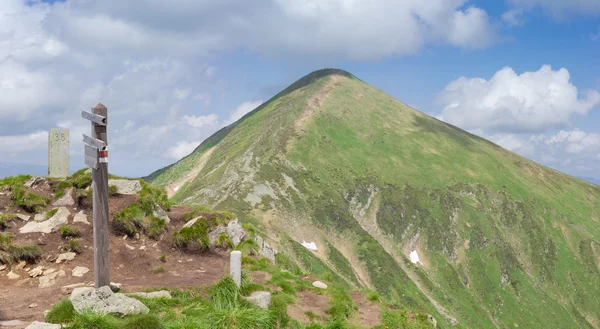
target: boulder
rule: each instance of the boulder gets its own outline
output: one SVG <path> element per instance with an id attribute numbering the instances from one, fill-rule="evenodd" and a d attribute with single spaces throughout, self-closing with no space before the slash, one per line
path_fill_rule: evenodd
<path id="1" fill-rule="evenodd" d="M 169 291 L 162 290 L 164 291 L 158 291 L 147 293 L 142 292 L 132 293 L 129 295 L 137 296 L 145 298 L 164 298 L 171 299 L 172 297 Z"/>
<path id="2" fill-rule="evenodd" d="M 142 187 L 140 182 L 136 180 L 114 179 L 108 179 L 108 186 L 115 186 L 118 194 L 125 195 L 135 195 L 141 191 Z"/>
<path id="3" fill-rule="evenodd" d="M 263 238 L 257 235 L 254 239 L 257 244 L 258 244 L 259 248 L 259 255 L 271 260 L 271 261 L 275 261 L 275 255 L 277 254 L 277 250 L 269 245 Z"/>
<path id="4" fill-rule="evenodd" d="M 77 277 L 82 277 L 87 273 L 90 271 L 87 267 L 77 266 L 72 271 L 72 276 Z"/>
<path id="5" fill-rule="evenodd" d="M 128 297 L 120 293 L 114 293 L 108 285 L 97 289 L 90 289 L 83 291 L 74 290 L 70 297 L 70 299 L 76 312 L 81 313 L 89 309 L 94 313 L 107 314 L 115 314 L 119 316 L 138 314 L 145 314 L 149 312 L 149 309 L 142 303 L 136 299 Z"/>
<path id="6" fill-rule="evenodd" d="M 198 218 L 194 218 L 190 220 L 185 224 L 184 225 L 182 228 L 185 228 L 190 227 L 196 223 L 201 217 L 196 217 Z"/>
<path id="7" fill-rule="evenodd" d="M 69 188 L 62 197 L 52 203 L 53 206 L 72 206 L 76 203 L 73 197 L 73 188 Z"/>
<path id="8" fill-rule="evenodd" d="M 317 288 L 322 289 L 326 289 L 329 287 L 326 284 L 320 281 L 314 281 L 312 285 Z"/>
<path id="9" fill-rule="evenodd" d="M 62 326 L 59 324 L 54 324 L 42 322 L 39 322 L 35 321 L 25 328 L 26 329 L 60 329 Z"/>
<path id="10" fill-rule="evenodd" d="M 159 206 L 156 206 L 156 209 L 153 210 L 153 216 L 163 219 L 167 222 L 165 223 L 170 223 L 170 218 L 169 218 L 167 213 Z"/>
<path id="11" fill-rule="evenodd" d="M 110 282 L 109 286 L 113 292 L 119 292 L 121 290 L 122 284 L 120 283 Z"/>
<path id="12" fill-rule="evenodd" d="M 39 283 L 38 287 L 41 288 L 45 288 L 53 286 L 55 283 L 55 279 L 58 277 L 62 277 L 66 276 L 66 274 L 64 270 L 59 270 L 61 271 L 56 271 L 43 276 L 39 277 Z"/>
<path id="13" fill-rule="evenodd" d="M 90 224 L 88 221 L 87 216 L 82 209 L 81 211 L 77 213 L 74 217 L 73 222 L 77 223 L 77 222 L 81 223 Z"/>
<path id="14" fill-rule="evenodd" d="M 29 233 L 51 233 L 59 230 L 61 226 L 68 223 L 68 218 L 70 215 L 70 211 L 64 207 L 60 207 L 56 213 L 50 218 L 44 221 L 38 222 L 29 222 L 18 230 L 21 234 Z"/>
<path id="15" fill-rule="evenodd" d="M 75 288 L 87 287 L 87 284 L 85 283 L 75 283 L 77 284 L 73 284 L 61 287 L 61 292 L 66 295 L 69 294 L 71 294 Z"/>
<path id="16" fill-rule="evenodd" d="M 43 266 L 40 265 L 33 269 L 28 272 L 30 277 L 34 278 L 37 277 L 41 276 L 43 273 Z"/>
<path id="17" fill-rule="evenodd" d="M 72 252 L 64 252 L 66 253 L 59 254 L 58 259 L 57 257 L 56 263 L 59 264 L 64 261 L 66 262 L 74 259 L 76 255 L 76 253 Z"/>
<path id="18" fill-rule="evenodd" d="M 239 245 L 246 234 L 246 232 L 241 225 L 237 218 L 229 222 L 227 226 L 219 226 L 215 228 L 209 232 L 209 242 L 212 246 L 217 242 L 222 233 L 226 233 L 229 238 L 232 242 L 235 248 Z"/>
<path id="19" fill-rule="evenodd" d="M 12 271 L 10 271 L 7 275 L 8 279 L 13 280 L 19 279 L 20 277 L 21 276 L 17 274 Z"/>
<path id="20" fill-rule="evenodd" d="M 271 301 L 271 294 L 270 292 L 260 291 L 255 291 L 248 297 L 246 297 L 246 300 L 260 308 L 267 309 Z"/>
<path id="21" fill-rule="evenodd" d="M 16 214 L 17 217 L 22 220 L 26 222 L 32 217 L 30 215 L 20 214 Z"/>

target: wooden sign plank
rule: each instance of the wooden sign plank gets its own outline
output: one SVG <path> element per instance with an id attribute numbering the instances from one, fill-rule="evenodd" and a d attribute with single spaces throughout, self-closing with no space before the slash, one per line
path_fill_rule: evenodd
<path id="1" fill-rule="evenodd" d="M 106 144 L 104 141 L 90 137 L 84 134 L 83 135 L 83 142 L 96 148 L 100 150 L 105 150 L 106 148 Z"/>
<path id="2" fill-rule="evenodd" d="M 82 117 L 85 119 L 89 120 L 98 125 L 102 126 L 106 126 L 107 122 L 107 121 L 106 117 L 98 114 L 92 113 L 86 111 L 82 111 Z"/>
<path id="3" fill-rule="evenodd" d="M 89 145 L 85 145 L 85 162 L 88 167 L 92 169 L 98 169 L 98 149 L 95 147 Z"/>

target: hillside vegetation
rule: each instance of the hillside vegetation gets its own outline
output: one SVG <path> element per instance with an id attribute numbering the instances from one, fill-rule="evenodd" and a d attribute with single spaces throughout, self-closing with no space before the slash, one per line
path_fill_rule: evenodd
<path id="1" fill-rule="evenodd" d="M 221 130 L 201 144 L 193 153 L 178 162 L 147 177 L 151 184 L 167 189 L 175 202 L 200 205 L 236 212 L 244 222 L 251 223 L 268 234 L 270 241 L 303 269 L 339 278 L 351 287 L 371 288 L 398 304 L 435 315 L 439 327 L 479 328 L 600 328 L 600 187 L 537 164 L 483 139 L 413 109 L 346 72 L 338 70 L 322 70 L 307 75 L 232 125 Z M 312 253 L 299 245 L 303 240 L 317 243 L 318 250 Z M 408 257 L 414 250 L 422 262 L 413 264 Z"/>

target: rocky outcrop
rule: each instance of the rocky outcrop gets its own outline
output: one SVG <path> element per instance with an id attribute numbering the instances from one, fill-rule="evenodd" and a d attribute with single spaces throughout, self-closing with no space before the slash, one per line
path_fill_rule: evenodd
<path id="1" fill-rule="evenodd" d="M 149 309 L 142 303 L 136 299 L 128 297 L 120 293 L 114 293 L 108 285 L 97 289 L 75 289 L 71 295 L 70 299 L 76 312 L 81 313 L 88 309 L 95 313 L 104 314 L 114 314 L 120 316 L 139 314 L 145 314 L 149 312 Z"/>
<path id="2" fill-rule="evenodd" d="M 217 244 L 219 237 L 225 232 L 233 244 L 234 248 L 238 246 L 246 235 L 246 232 L 241 225 L 237 218 L 229 222 L 227 226 L 219 226 L 215 228 L 209 232 L 209 241 L 211 245 Z"/>
<path id="3" fill-rule="evenodd" d="M 136 180 L 114 179 L 108 179 L 108 186 L 115 186 L 117 194 L 126 195 L 135 195 L 141 191 L 142 187 L 140 182 Z"/>
<path id="4" fill-rule="evenodd" d="M 168 214 L 159 206 L 157 204 L 153 212 L 153 216 L 157 217 L 158 218 L 164 219 L 166 223 L 170 223 L 170 219 L 168 216 Z"/>
<path id="5" fill-rule="evenodd" d="M 68 219 L 70 215 L 70 211 L 64 207 L 60 207 L 56 213 L 50 218 L 44 221 L 38 222 L 29 222 L 19 229 L 19 232 L 23 234 L 28 233 L 44 233 L 48 234 L 59 230 L 61 226 L 68 223 Z"/>
<path id="6" fill-rule="evenodd" d="M 62 197 L 57 200 L 53 202 L 53 206 L 64 206 L 62 207 L 68 206 L 72 206 L 76 203 L 73 197 L 73 193 L 74 189 L 73 188 L 69 188 Z"/>
<path id="7" fill-rule="evenodd" d="M 270 292 L 262 291 L 255 291 L 248 297 L 246 297 L 246 300 L 260 308 L 267 309 L 271 301 L 271 294 Z"/>
<path id="8" fill-rule="evenodd" d="M 277 250 L 268 244 L 268 242 L 261 237 L 257 235 L 254 239 L 257 244 L 259 248 L 258 252 L 260 253 L 258 254 L 272 261 L 275 261 L 275 255 L 277 254 Z"/>

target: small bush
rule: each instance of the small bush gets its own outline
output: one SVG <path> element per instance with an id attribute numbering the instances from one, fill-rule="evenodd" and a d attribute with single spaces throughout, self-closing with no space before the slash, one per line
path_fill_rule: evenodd
<path id="1" fill-rule="evenodd" d="M 152 239 L 157 240 L 160 236 L 166 229 L 167 228 L 167 224 L 165 219 L 160 218 L 153 216 L 151 216 L 146 219 L 145 224 L 144 230 L 147 236 Z"/>
<path id="2" fill-rule="evenodd" d="M 75 311 L 71 302 L 69 299 L 64 299 L 53 307 L 50 311 L 45 317 L 45 321 L 51 323 L 59 324 L 71 322 L 75 316 Z"/>
<path id="3" fill-rule="evenodd" d="M 83 248 L 81 246 L 80 241 L 76 240 L 70 240 L 63 244 L 60 251 L 65 252 L 74 252 L 78 254 L 80 254 L 83 252 Z"/>
<path id="4" fill-rule="evenodd" d="M 108 190 L 108 194 L 109 196 L 113 196 L 118 195 L 118 191 L 117 186 L 111 185 L 109 185 Z"/>
<path id="5" fill-rule="evenodd" d="M 56 209 L 53 209 L 44 213 L 44 218 L 47 219 L 51 218 L 53 216 L 57 213 L 58 209 L 59 208 L 54 208 Z"/>
<path id="6" fill-rule="evenodd" d="M 164 254 L 162 254 L 159 259 L 162 263 L 166 263 L 166 255 Z"/>
<path id="7" fill-rule="evenodd" d="M 133 205 L 113 215 L 113 219 L 112 224 L 113 230 L 118 234 L 122 234 L 126 235 L 130 237 L 134 237 L 136 233 L 139 233 L 139 231 L 143 230 L 143 223 L 145 216 L 145 214 L 138 204 L 133 204 Z"/>
<path id="8" fill-rule="evenodd" d="M 174 248 L 179 249 L 184 249 L 188 251 L 194 252 L 199 251 L 204 251 L 208 249 L 209 243 L 208 231 L 205 225 L 202 225 L 203 220 L 198 220 L 195 224 L 189 227 L 185 227 L 174 233 L 172 237 L 172 244 Z"/>
<path id="9" fill-rule="evenodd" d="M 155 274 L 165 273 L 166 271 L 165 267 L 161 265 L 162 266 L 157 267 L 153 269 L 152 268 L 152 273 Z"/>
<path id="10" fill-rule="evenodd" d="M 25 189 L 22 185 L 12 186 L 12 193 L 11 197 L 15 205 L 31 213 L 35 212 L 38 213 L 42 211 L 47 204 L 49 200 L 43 196 L 39 194 L 27 191 Z"/>
<path id="11" fill-rule="evenodd" d="M 154 210 L 156 205 L 160 206 L 164 211 L 170 211 L 171 207 L 171 204 L 167 196 L 166 192 L 162 189 L 154 187 L 143 181 L 140 181 L 142 186 L 142 190 L 138 194 L 138 202 L 141 208 L 145 213 L 147 215 L 151 215 Z"/>
<path id="12" fill-rule="evenodd" d="M 13 221 L 17 219 L 18 217 L 14 214 L 10 213 L 7 213 L 0 215 L 0 229 L 3 230 L 7 228 L 8 228 L 8 223 Z"/>
<path id="13" fill-rule="evenodd" d="M 227 234 L 227 233 L 224 232 L 220 234 L 219 237 L 216 242 L 216 246 L 223 248 L 228 248 L 233 249 L 234 247 L 232 240 L 231 240 Z"/>
<path id="14" fill-rule="evenodd" d="M 63 225 L 60 229 L 60 233 L 63 239 L 73 238 L 80 237 L 81 235 L 80 229 L 72 227 L 68 225 Z"/>
<path id="15" fill-rule="evenodd" d="M 41 251 L 39 246 L 35 245 L 31 245 L 17 246 L 12 244 L 12 240 L 13 236 L 9 234 L 4 234 L 0 233 L 0 263 L 5 264 L 11 264 L 16 263 L 21 261 L 25 261 L 29 263 L 35 263 L 41 256 Z"/>
<path id="16" fill-rule="evenodd" d="M 367 298 L 370 301 L 375 303 L 380 301 L 381 299 L 380 294 L 374 291 L 368 291 Z"/>
<path id="17" fill-rule="evenodd" d="M 149 314 L 145 314 L 143 315 L 131 316 L 125 319 L 124 323 L 122 324 L 121 329 L 162 329 L 163 327 L 159 319 L 155 315 Z"/>
<path id="18" fill-rule="evenodd" d="M 73 174 L 68 180 L 72 185 L 78 189 L 84 189 L 91 185 L 92 181 L 92 173 L 86 168 L 78 171 Z"/>

